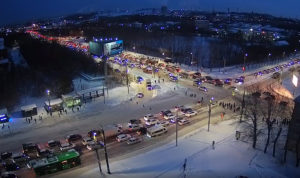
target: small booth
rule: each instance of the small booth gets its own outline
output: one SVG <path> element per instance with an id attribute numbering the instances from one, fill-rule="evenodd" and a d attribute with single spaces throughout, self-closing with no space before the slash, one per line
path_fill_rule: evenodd
<path id="1" fill-rule="evenodd" d="M 76 95 L 77 96 L 71 95 L 62 95 L 62 99 L 64 103 L 65 106 L 69 108 L 76 106 L 77 106 L 81 105 L 81 101 L 80 96 Z"/>
<path id="2" fill-rule="evenodd" d="M 22 106 L 21 108 L 22 116 L 25 117 L 29 117 L 37 115 L 37 108 L 36 104 L 30 104 L 32 105 Z"/>
<path id="3" fill-rule="evenodd" d="M 63 110 L 63 100 L 59 98 L 58 99 L 54 99 L 50 100 L 50 103 L 48 99 L 48 101 L 45 101 L 45 103 L 44 107 L 47 112 L 50 112 L 51 109 L 51 112 Z"/>
<path id="4" fill-rule="evenodd" d="M 104 95 L 104 92 L 103 94 L 104 90 L 102 90 L 107 88 L 99 87 L 93 87 L 95 88 L 90 88 L 85 90 L 77 91 L 77 93 L 76 93 L 83 101 L 90 100 L 94 98 L 99 97 Z"/>
<path id="5" fill-rule="evenodd" d="M 5 108 L 1 109 L 0 110 L 0 123 L 4 123 L 9 122 L 9 118 L 7 109 Z"/>

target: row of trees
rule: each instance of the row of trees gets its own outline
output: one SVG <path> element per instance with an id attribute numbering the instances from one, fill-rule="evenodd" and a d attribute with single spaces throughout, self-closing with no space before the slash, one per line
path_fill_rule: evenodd
<path id="1" fill-rule="evenodd" d="M 288 130 L 288 124 L 291 118 L 292 112 L 292 104 L 277 97 L 267 92 L 262 93 L 257 90 L 253 90 L 253 92 L 245 96 L 244 101 L 245 103 L 241 113 L 243 115 L 243 119 L 241 121 L 244 125 L 245 130 L 244 130 L 246 138 L 251 138 L 252 142 L 252 146 L 254 149 L 257 148 L 257 144 L 260 143 L 263 145 L 263 150 L 266 154 L 271 144 L 272 144 L 272 154 L 275 158 L 277 145 L 279 144 L 278 141 L 283 135 L 285 137 Z M 284 138 L 280 144 L 286 149 L 283 142 L 286 138 Z"/>

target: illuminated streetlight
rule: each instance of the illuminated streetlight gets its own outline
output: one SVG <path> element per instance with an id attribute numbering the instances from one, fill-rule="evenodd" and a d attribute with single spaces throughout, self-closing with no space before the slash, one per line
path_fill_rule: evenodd
<path id="1" fill-rule="evenodd" d="M 50 91 L 48 88 L 46 91 L 48 98 L 48 111 L 50 112 L 50 116 L 52 116 L 52 110 L 50 104 Z"/>

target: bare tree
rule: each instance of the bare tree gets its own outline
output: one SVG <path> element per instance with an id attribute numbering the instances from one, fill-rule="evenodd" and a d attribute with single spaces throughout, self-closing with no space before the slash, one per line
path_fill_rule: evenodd
<path id="1" fill-rule="evenodd" d="M 259 103 L 260 95 L 262 95 L 258 92 L 255 92 L 250 95 L 245 102 L 246 103 L 245 108 L 244 114 L 246 119 L 244 122 L 248 124 L 249 124 L 251 136 L 253 141 L 252 146 L 254 148 L 256 148 L 257 140 L 257 138 L 260 132 L 259 125 L 260 125 L 259 112 L 259 107 L 260 107 Z"/>
<path id="2" fill-rule="evenodd" d="M 271 120 L 271 116 L 275 108 L 274 105 L 275 97 L 273 95 L 270 95 L 264 99 L 267 101 L 267 111 L 266 115 L 265 119 L 266 117 L 267 133 L 267 138 L 264 150 L 264 153 L 266 153 L 270 142 L 271 132 L 273 128 L 273 124 L 275 123 L 275 119 Z M 265 113 L 266 112 L 262 111 L 263 115 L 265 115 Z M 263 106 L 262 108 L 264 108 Z"/>

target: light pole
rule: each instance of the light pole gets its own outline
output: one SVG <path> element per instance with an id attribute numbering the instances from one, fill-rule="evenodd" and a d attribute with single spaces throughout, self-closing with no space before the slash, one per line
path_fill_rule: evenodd
<path id="1" fill-rule="evenodd" d="M 128 95 L 129 93 L 129 85 L 128 72 L 128 67 L 127 62 L 125 62 L 126 66 L 126 82 L 128 90 Z"/>
<path id="2" fill-rule="evenodd" d="M 178 145 L 178 109 L 177 107 L 176 114 L 176 148 Z"/>
<path id="3" fill-rule="evenodd" d="M 50 91 L 48 88 L 46 91 L 48 98 L 48 110 L 50 114 L 51 117 L 52 115 L 52 111 L 50 103 Z"/>
<path id="4" fill-rule="evenodd" d="M 212 101 L 215 99 L 212 97 L 209 102 L 209 111 L 208 112 L 209 116 L 208 121 L 208 133 L 210 129 L 210 123 L 211 111 L 211 107 Z"/>
<path id="5" fill-rule="evenodd" d="M 243 71 L 244 74 L 246 67 L 245 69 L 246 65 L 245 67 L 246 63 L 245 65 L 246 61 L 247 57 L 248 57 L 248 53 L 245 53 L 244 58 Z"/>
<path id="6" fill-rule="evenodd" d="M 109 164 L 107 151 L 106 144 L 106 139 L 104 130 L 102 126 L 101 125 L 101 130 L 103 138 L 104 144 L 104 148 L 105 156 L 107 167 L 107 173 L 110 174 L 111 174 Z"/>
<path id="7" fill-rule="evenodd" d="M 100 174 L 102 174 L 101 162 L 100 159 L 98 151 L 98 148 L 95 149 L 98 165 L 99 167 Z"/>

